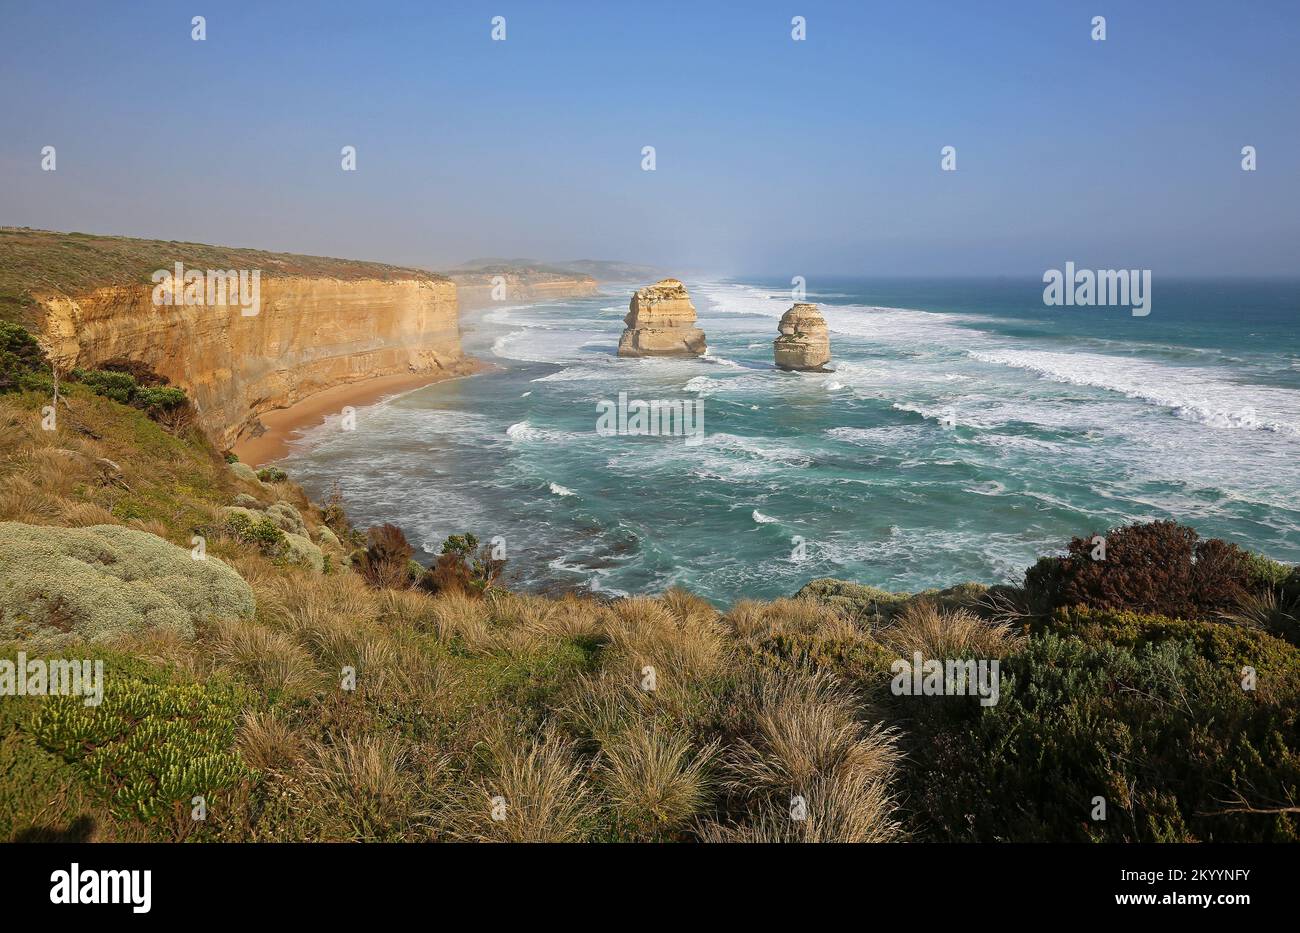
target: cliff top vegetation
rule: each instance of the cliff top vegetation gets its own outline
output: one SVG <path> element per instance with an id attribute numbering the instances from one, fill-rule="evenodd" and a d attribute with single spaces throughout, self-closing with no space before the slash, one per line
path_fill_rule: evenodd
<path id="1" fill-rule="evenodd" d="M 425 270 L 379 263 L 186 242 L 39 230 L 30 228 L 0 227 L 0 320 L 28 322 L 34 292 L 47 291 L 75 296 L 99 287 L 150 283 L 150 276 L 158 269 L 171 269 L 177 261 L 192 269 L 259 269 L 264 277 L 315 277 L 393 280 L 411 278 L 447 281 L 447 277 Z"/>

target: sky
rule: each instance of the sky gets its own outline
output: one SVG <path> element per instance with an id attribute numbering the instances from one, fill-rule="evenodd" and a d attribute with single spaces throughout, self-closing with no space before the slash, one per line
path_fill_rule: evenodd
<path id="1" fill-rule="evenodd" d="M 206 242 L 446 268 L 473 257 L 602 258 L 719 274 L 1035 275 L 1073 260 L 1080 268 L 1150 268 L 1163 275 L 1297 275 L 1300 265 L 1300 0 L 935 0 L 824 2 L 493 0 L 489 2 L 80 2 L 0 0 L 0 224 Z M 1257 171 L 1241 171 L 1243 145 L 1257 150 Z M 341 170 L 343 146 L 356 148 L 356 172 Z M 956 172 L 940 169 L 944 146 L 956 149 Z M 56 171 L 41 171 L 44 146 L 55 146 Z M 194 15 L 206 17 L 206 40 L 192 40 Z M 505 17 L 506 40 L 492 40 L 492 17 Z M 1091 39 L 1097 15 L 1106 16 L 1106 40 Z M 806 40 L 791 38 L 794 16 L 806 21 Z M 655 171 L 642 170 L 645 146 L 655 148 Z"/>

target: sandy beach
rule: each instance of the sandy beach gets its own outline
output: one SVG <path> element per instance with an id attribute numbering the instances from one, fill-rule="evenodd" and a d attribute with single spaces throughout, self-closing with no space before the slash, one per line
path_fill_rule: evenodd
<path id="1" fill-rule="evenodd" d="M 248 436 L 239 439 L 232 449 L 241 461 L 255 468 L 285 457 L 289 450 L 288 442 L 297 434 L 323 423 L 328 416 L 339 413 L 344 406 L 363 407 L 438 382 L 474 375 L 492 369 L 491 365 L 474 359 L 466 372 L 445 373 L 400 374 L 379 377 L 333 387 L 311 395 L 286 408 L 266 412 L 259 417 L 266 430 L 258 437 Z"/>

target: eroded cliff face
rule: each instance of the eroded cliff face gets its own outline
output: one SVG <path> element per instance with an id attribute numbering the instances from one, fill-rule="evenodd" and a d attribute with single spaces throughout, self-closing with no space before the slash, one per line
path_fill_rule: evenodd
<path id="1" fill-rule="evenodd" d="M 631 299 L 629 312 L 624 319 L 626 327 L 620 338 L 617 355 L 625 357 L 661 356 L 700 356 L 706 351 L 706 339 L 703 331 L 696 326 L 696 310 L 683 283 L 678 279 L 668 278 L 637 290 Z"/>
<path id="2" fill-rule="evenodd" d="M 535 301 L 592 295 L 598 291 L 598 283 L 593 277 L 579 275 L 564 276 L 542 273 L 530 273 L 452 272 L 449 277 L 456 283 L 461 309 L 482 308 L 501 302 Z M 501 298 L 493 298 L 494 280 L 499 276 L 501 280 Z"/>
<path id="3" fill-rule="evenodd" d="M 262 277 L 260 309 L 256 315 L 244 316 L 239 305 L 155 305 L 151 284 L 102 287 L 74 296 L 33 292 L 44 342 L 59 366 L 89 368 L 114 356 L 141 360 L 188 392 L 198 408 L 201 424 L 223 448 L 256 427 L 259 413 L 288 406 L 320 390 L 373 377 L 401 374 L 458 374 L 472 369 L 461 349 L 456 284 L 434 277 L 344 279 L 291 277 Z"/>

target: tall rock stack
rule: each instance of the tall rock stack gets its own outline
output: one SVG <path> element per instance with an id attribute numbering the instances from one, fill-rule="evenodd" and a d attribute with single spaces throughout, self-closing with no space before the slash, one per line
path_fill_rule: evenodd
<path id="1" fill-rule="evenodd" d="M 669 278 L 635 291 L 630 303 L 630 310 L 625 319 L 626 328 L 619 341 L 618 355 L 625 357 L 662 356 L 700 356 L 706 351 L 705 333 L 696 326 L 696 311 L 682 282 L 676 279 Z"/>
<path id="2" fill-rule="evenodd" d="M 808 371 L 827 372 L 826 365 L 831 359 L 829 332 L 826 322 L 813 303 L 795 303 L 781 318 L 779 324 L 780 335 L 774 342 L 774 357 L 777 368 L 786 371 Z"/>

